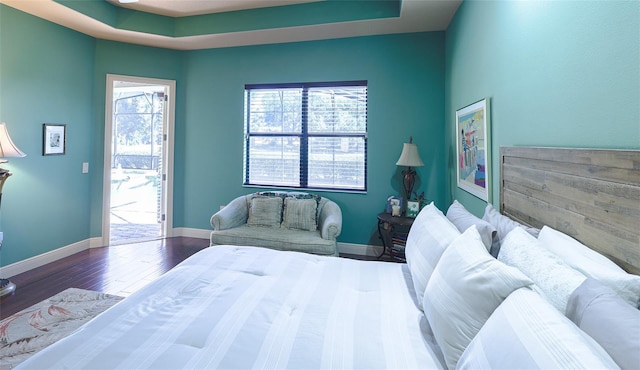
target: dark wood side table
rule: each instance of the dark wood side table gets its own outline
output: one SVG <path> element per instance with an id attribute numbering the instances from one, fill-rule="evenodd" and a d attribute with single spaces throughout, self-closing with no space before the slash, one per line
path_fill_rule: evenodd
<path id="1" fill-rule="evenodd" d="M 410 229 L 414 221 L 415 218 L 399 216 L 393 216 L 390 214 L 384 212 L 377 214 L 378 223 L 377 227 L 379 236 L 383 244 L 383 251 L 378 257 L 379 260 L 386 255 L 393 259 L 391 260 L 405 262 L 405 257 L 404 248 L 406 244 L 406 240 Z"/>

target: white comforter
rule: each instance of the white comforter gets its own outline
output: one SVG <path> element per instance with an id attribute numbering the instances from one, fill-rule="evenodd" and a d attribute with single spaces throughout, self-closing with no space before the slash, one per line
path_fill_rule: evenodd
<path id="1" fill-rule="evenodd" d="M 96 369 L 126 368 L 130 369 L 225 368 L 243 369 L 254 368 L 297 368 L 301 369 L 344 368 L 379 369 L 444 368 L 442 357 L 424 315 L 417 307 L 407 266 L 403 264 L 359 261 L 250 247 L 216 246 L 199 252 L 154 282 L 97 317 L 74 334 L 35 355 L 19 367 L 24 369 L 63 368 Z"/>

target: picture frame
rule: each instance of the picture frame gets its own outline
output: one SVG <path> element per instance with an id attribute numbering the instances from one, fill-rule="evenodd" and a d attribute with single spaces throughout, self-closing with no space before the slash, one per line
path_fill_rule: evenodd
<path id="1" fill-rule="evenodd" d="M 43 156 L 52 155 L 64 155 L 66 152 L 66 124 L 48 124 L 44 123 L 43 126 L 43 143 L 42 154 Z"/>
<path id="2" fill-rule="evenodd" d="M 413 218 L 417 217 L 420 211 L 420 202 L 416 200 L 409 200 L 407 202 L 406 217 L 410 217 Z"/>
<path id="3" fill-rule="evenodd" d="M 403 206 L 404 200 L 402 197 L 396 196 L 389 196 L 387 200 L 386 208 L 385 212 L 389 214 L 396 215 L 393 211 L 393 206 L 398 206 L 400 214 L 397 214 L 398 217 L 401 214 Z"/>
<path id="4" fill-rule="evenodd" d="M 491 150 L 489 97 L 481 100 L 456 111 L 456 160 L 457 186 L 462 189 L 487 202 L 491 202 Z"/>

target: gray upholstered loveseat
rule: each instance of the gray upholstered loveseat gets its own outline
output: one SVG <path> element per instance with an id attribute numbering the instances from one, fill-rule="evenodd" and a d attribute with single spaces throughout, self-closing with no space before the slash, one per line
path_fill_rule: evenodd
<path id="1" fill-rule="evenodd" d="M 336 238 L 341 234 L 342 220 L 341 210 L 336 203 L 326 198 L 311 194 L 295 192 L 260 192 L 241 196 L 233 200 L 225 207 L 211 217 L 211 225 L 213 229 L 210 235 L 210 245 L 220 245 L 224 244 L 258 246 L 281 250 L 287 250 L 305 252 L 324 255 L 338 255 Z"/>

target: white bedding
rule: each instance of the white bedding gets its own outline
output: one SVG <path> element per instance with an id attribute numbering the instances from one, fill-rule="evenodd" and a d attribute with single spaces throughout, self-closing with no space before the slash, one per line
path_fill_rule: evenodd
<path id="1" fill-rule="evenodd" d="M 211 368 L 243 369 L 252 368 L 350 368 L 373 369 L 444 368 L 444 361 L 424 316 L 417 306 L 410 275 L 405 264 L 352 260 L 251 247 L 215 246 L 199 252 L 154 282 L 99 316 L 72 335 L 35 355 L 21 365 L 22 369 L 63 368 L 101 369 L 128 368 L 142 369 Z"/>

